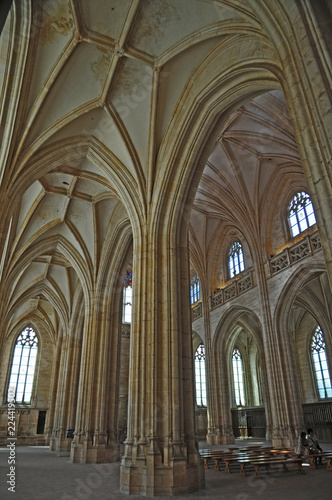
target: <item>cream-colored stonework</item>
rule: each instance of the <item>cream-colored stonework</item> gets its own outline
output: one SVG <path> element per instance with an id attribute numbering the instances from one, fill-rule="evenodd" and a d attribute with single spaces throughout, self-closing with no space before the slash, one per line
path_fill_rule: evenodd
<path id="1" fill-rule="evenodd" d="M 204 472 L 199 458 L 197 440 L 205 435 L 209 443 L 234 443 L 235 400 L 231 361 L 234 346 L 244 352 L 248 408 L 265 414 L 266 424 L 261 432 L 277 446 L 292 446 L 305 423 L 303 405 L 319 401 L 310 354 L 310 339 L 318 323 L 324 332 L 328 362 L 332 373 L 331 285 L 332 281 L 331 62 L 330 41 L 332 10 L 329 2 L 273 0 L 100 0 L 97 7 L 92 0 L 14 0 L 0 38 L 0 202 L 0 443 L 7 441 L 7 391 L 15 342 L 21 330 L 30 325 L 38 335 L 39 347 L 31 404 L 16 406 L 18 444 L 48 444 L 53 452 L 69 454 L 71 462 L 104 462 L 121 460 L 120 486 L 123 492 L 148 496 L 186 494 L 204 486 Z M 310 193 L 318 223 L 293 239 L 287 221 L 287 205 L 292 194 L 303 189 Z M 207 408 L 194 408 L 194 352 L 201 341 L 206 351 Z M 133 274 L 133 315 L 131 325 L 122 324 L 122 281 L 128 268 Z M 230 280 L 226 253 L 235 238 L 243 244 L 245 272 Z M 192 313 L 189 296 L 190 278 L 195 271 L 199 277 L 201 296 Z M 38 416 L 46 410 L 44 434 L 37 434 Z M 67 436 L 67 429 L 75 429 L 73 440 Z"/>

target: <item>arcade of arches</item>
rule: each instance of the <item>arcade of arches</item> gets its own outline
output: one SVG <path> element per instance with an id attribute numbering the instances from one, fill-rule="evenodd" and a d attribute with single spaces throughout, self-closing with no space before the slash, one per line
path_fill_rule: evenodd
<path id="1" fill-rule="evenodd" d="M 1 184 L 0 249 L 0 443 L 6 442 L 8 404 L 14 400 L 18 444 L 47 444 L 54 452 L 69 452 L 71 462 L 121 461 L 120 483 L 123 493 L 175 495 L 197 490 L 204 485 L 204 472 L 198 456 L 198 438 L 205 438 L 209 444 L 229 444 L 238 436 L 264 436 L 276 446 L 293 446 L 301 430 L 310 423 L 323 439 L 331 439 L 332 314 L 331 63 L 331 2 L 310 0 L 98 0 L 13 0 L 2 28 L 0 54 L 1 115 L 0 180 Z M 195 387 L 202 392 L 196 402 Z M 196 289 L 189 294 L 193 277 Z"/>

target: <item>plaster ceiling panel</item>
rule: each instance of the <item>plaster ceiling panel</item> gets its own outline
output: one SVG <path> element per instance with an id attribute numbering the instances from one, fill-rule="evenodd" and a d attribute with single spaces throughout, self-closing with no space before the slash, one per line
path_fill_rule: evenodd
<path id="1" fill-rule="evenodd" d="M 323 305 L 325 301 L 325 299 L 322 287 L 321 278 L 320 276 L 313 279 L 308 283 L 306 285 L 304 288 L 304 292 L 306 293 L 310 293 L 311 295 L 316 297 Z M 301 292 L 299 292 L 299 296 L 301 296 Z"/>
<path id="2" fill-rule="evenodd" d="M 193 207 L 191 214 L 190 220 L 191 228 L 190 234 L 194 235 L 196 237 L 191 239 L 192 243 L 195 248 L 197 243 L 198 242 L 201 251 L 203 251 L 205 247 L 204 240 L 205 236 L 205 232 L 206 216 L 202 213 L 198 211 Z"/>
<path id="3" fill-rule="evenodd" d="M 49 237 L 59 234 L 72 245 L 83 258 L 85 261 L 86 256 L 81 245 L 85 245 L 81 235 L 79 236 L 79 240 L 77 237 L 72 231 L 70 227 L 64 222 L 48 230 L 47 235 Z M 56 248 L 57 252 L 59 250 Z"/>
<path id="4" fill-rule="evenodd" d="M 51 302 L 48 301 L 48 300 L 41 297 L 38 303 L 39 313 L 47 316 L 47 318 L 53 325 L 53 327 L 56 327 L 58 318 L 57 313 Z"/>
<path id="5" fill-rule="evenodd" d="M 232 153 L 233 168 L 238 172 L 242 174 L 242 180 L 240 176 L 238 179 L 239 184 L 242 183 L 242 189 L 245 188 L 250 198 L 251 203 L 253 208 L 255 208 L 255 202 L 258 162 L 257 157 L 253 155 L 247 150 L 236 144 L 232 144 L 227 147 L 231 149 Z M 240 198 L 243 202 L 243 194 L 238 192 Z"/>
<path id="6" fill-rule="evenodd" d="M 212 38 L 206 40 L 200 41 L 186 50 L 183 51 L 169 61 L 164 65 L 160 74 L 160 81 L 158 98 L 159 106 L 158 112 L 160 117 L 158 124 L 158 145 L 159 147 L 163 136 L 168 126 L 176 104 L 187 81 L 196 67 L 204 58 L 209 51 L 221 38 Z"/>
<path id="7" fill-rule="evenodd" d="M 52 188 L 58 190 L 66 190 L 70 185 L 73 180 L 73 176 L 62 172 L 58 172 L 52 171 L 52 172 L 45 175 L 44 175 L 43 179 L 45 182 L 47 186 L 47 188 Z"/>
<path id="8" fill-rule="evenodd" d="M 61 235 L 63 239 L 72 245 L 81 256 L 85 259 L 85 255 L 82 246 L 83 240 L 81 239 L 78 240 L 76 236 L 68 226 L 65 222 L 59 222 L 59 224 L 52 226 L 48 229 L 35 240 L 36 243 L 47 238 L 49 239 L 55 236 Z M 61 253 L 63 253 L 61 248 L 58 246 L 58 242 L 55 241 L 52 248 L 49 251 L 50 255 L 52 253 L 57 255 L 57 259 Z M 74 262 L 64 257 L 64 260 L 68 261 L 74 268 Z"/>
<path id="9" fill-rule="evenodd" d="M 272 158 L 266 158 L 262 159 L 260 168 L 259 181 L 258 192 L 259 190 L 259 202 L 261 201 L 275 173 L 279 166 L 279 164 L 283 164 L 285 161 L 284 159 Z"/>
<path id="10" fill-rule="evenodd" d="M 50 283 L 50 287 L 52 287 L 57 294 L 58 292 L 57 287 L 60 287 L 61 293 L 65 299 L 67 306 L 69 307 L 71 303 L 71 292 L 68 280 L 68 276 L 66 268 L 59 266 L 52 265 L 49 269 L 47 277 L 51 278 L 52 286 Z"/>
<path id="11" fill-rule="evenodd" d="M 112 215 L 113 212 L 116 206 L 120 203 L 117 199 L 113 198 L 109 198 L 103 200 L 96 204 L 95 208 L 96 212 L 97 228 L 97 234 L 99 249 L 102 245 L 105 239 Z"/>
<path id="12" fill-rule="evenodd" d="M 41 183 L 36 181 L 29 186 L 22 196 L 19 211 L 19 216 L 17 221 L 16 230 L 16 234 L 20 229 L 32 205 L 36 198 L 43 193 L 43 189 Z"/>
<path id="13" fill-rule="evenodd" d="M 85 158 L 80 159 L 76 161 L 68 161 L 69 165 L 64 164 L 64 172 L 68 167 L 68 172 L 70 172 L 76 177 L 88 178 L 96 176 L 96 179 L 105 172 L 89 158 L 83 157 Z"/>
<path id="14" fill-rule="evenodd" d="M 151 90 L 152 86 L 152 69 L 132 59 L 124 59 L 122 63 L 111 89 L 110 100 L 123 122 L 138 155 L 142 166 L 146 168 L 148 161 L 148 154 L 150 119 Z"/>
<path id="15" fill-rule="evenodd" d="M 15 306 L 13 310 L 11 311 L 12 315 L 9 324 L 14 324 L 20 319 L 21 319 L 29 314 L 33 313 L 40 317 L 41 317 L 41 313 L 36 309 L 39 303 L 38 299 L 32 299 L 25 301 L 25 302 Z M 8 326 L 8 330 L 10 329 Z"/>
<path id="16" fill-rule="evenodd" d="M 70 221 L 75 228 L 79 236 L 81 245 L 87 248 L 90 255 L 91 260 L 94 261 L 94 224 L 92 208 L 91 204 L 83 200 L 76 199 L 72 199 L 67 210 L 66 220 Z"/>
<path id="17" fill-rule="evenodd" d="M 218 142 L 208 160 L 208 162 L 204 169 L 203 174 L 210 178 L 213 183 L 220 185 L 220 193 L 223 189 L 228 190 L 232 189 L 237 195 L 240 199 L 242 195 L 238 181 L 237 177 L 234 171 L 234 165 L 231 164 L 222 146 Z"/>
<path id="18" fill-rule="evenodd" d="M 294 136 L 287 130 L 278 123 L 272 119 L 267 120 L 262 118 L 259 114 L 251 112 L 249 114 L 244 108 L 244 112 L 238 115 L 231 125 L 231 130 L 227 133 L 225 135 L 231 134 L 239 139 L 249 132 L 251 140 L 254 143 L 262 137 L 265 142 L 267 149 L 269 145 L 268 137 L 273 137 L 277 140 L 284 141 L 286 144 L 295 140 Z M 256 139 L 253 138 L 256 133 Z"/>
<path id="19" fill-rule="evenodd" d="M 219 214 L 221 207 L 221 193 L 218 193 L 218 185 L 213 194 L 213 196 L 210 189 L 204 185 L 200 185 L 198 191 L 197 189 L 196 196 L 194 202 L 194 207 L 197 212 L 202 212 L 205 214 Z"/>
<path id="20" fill-rule="evenodd" d="M 98 49 L 92 44 L 82 42 L 76 48 L 67 61 L 53 85 L 50 89 L 40 109 L 32 127 L 28 141 L 30 143 L 45 132 L 52 125 L 59 127 L 58 121 L 74 110 L 91 101 L 97 100 L 101 93 L 104 81 L 108 68 L 107 60 L 105 64 L 105 52 Z"/>
<path id="21" fill-rule="evenodd" d="M 219 240 L 221 230 L 220 228 L 221 220 L 218 218 L 208 217 L 206 227 L 206 248 L 209 249 L 216 238 L 218 238 Z"/>
<path id="22" fill-rule="evenodd" d="M 41 22 L 40 32 L 34 60 L 34 68 L 30 85 L 30 90 L 28 102 L 28 109 L 29 111 L 38 94 L 41 90 L 45 81 L 48 77 L 57 60 L 64 52 L 66 46 L 73 35 L 74 31 L 74 22 L 69 2 L 68 0 L 58 0 L 55 2 L 46 2 Z"/>
<path id="23" fill-rule="evenodd" d="M 84 195 L 87 197 L 91 197 L 91 202 L 93 198 L 98 196 L 107 191 L 108 191 L 106 187 L 100 183 L 99 182 L 86 179 L 79 178 L 76 184 L 75 185 L 74 196 L 77 196 Z"/>
<path id="24" fill-rule="evenodd" d="M 79 162 L 78 169 L 82 172 L 82 176 L 84 173 L 96 175 L 99 175 L 105 171 L 101 171 L 99 167 L 92 162 L 90 158 L 84 158 Z"/>
<path id="25" fill-rule="evenodd" d="M 129 7 L 131 6 L 131 0 L 94 0 L 94 2 L 87 0 L 81 0 L 80 3 L 84 25 L 90 30 L 101 34 L 116 40 L 120 38 L 121 31 L 126 19 Z"/>
<path id="26" fill-rule="evenodd" d="M 30 299 L 19 305 L 15 307 L 14 312 L 12 319 L 12 323 L 32 315 L 39 318 L 44 321 L 50 322 L 53 326 L 53 327 L 56 332 L 57 318 L 58 320 L 57 314 L 53 306 L 48 300 L 38 296 L 38 298 Z"/>
<path id="27" fill-rule="evenodd" d="M 72 267 L 67 267 L 68 282 L 71 290 L 71 299 L 73 303 L 77 299 L 77 294 L 81 294 L 82 288 L 81 283 L 77 274 L 74 268 Z"/>
<path id="28" fill-rule="evenodd" d="M 258 115 L 265 120 L 277 123 L 287 131 L 290 131 L 293 135 L 293 131 L 284 93 L 280 90 L 273 90 L 256 97 L 255 99 L 247 103 L 244 107 L 247 111 Z"/>
<path id="29" fill-rule="evenodd" d="M 242 134 L 237 133 L 233 133 L 231 141 L 234 142 L 241 143 L 245 155 L 245 151 L 249 152 L 251 151 L 258 156 L 259 155 L 282 155 L 289 154 L 297 158 L 298 158 L 298 150 L 294 142 L 284 137 L 280 139 L 274 134 L 267 131 L 266 135 L 260 134 L 251 131 L 247 131 Z"/>
<path id="30" fill-rule="evenodd" d="M 126 167 L 135 178 L 136 172 L 132 158 L 124 139 L 120 133 L 118 128 L 113 119 L 103 108 L 99 107 L 89 112 L 85 113 L 72 121 L 56 132 L 45 144 L 50 144 L 71 137 L 81 136 L 94 137 L 107 147 Z M 94 168 L 95 172 L 100 174 L 96 166 Z"/>
<path id="31" fill-rule="evenodd" d="M 11 56 L 12 39 L 11 30 L 14 14 L 14 9 L 10 9 L 7 16 L 5 20 L 1 16 L 1 21 L 5 21 L 0 34 L 0 92 L 1 100 L 3 103 L 4 97 L 6 94 L 6 85 L 7 81 L 6 74 L 8 74 L 8 67 Z M 2 103 L 2 105 L 2 112 L 4 107 Z"/>
<path id="32" fill-rule="evenodd" d="M 31 286 L 44 279 L 48 266 L 46 262 L 45 263 L 39 262 L 32 262 L 26 269 L 20 278 L 16 285 L 15 289 L 15 293 L 17 293 L 21 290 L 25 288 L 29 285 Z"/>
<path id="33" fill-rule="evenodd" d="M 48 225 L 53 222 L 54 223 L 57 219 L 59 220 L 62 216 L 66 200 L 65 196 L 61 196 L 55 195 L 48 193 L 43 198 L 38 205 L 34 213 L 26 227 L 20 239 L 18 247 L 20 247 L 31 238 L 32 239 L 37 232 L 41 233 L 42 229 L 47 230 Z"/>
<path id="34" fill-rule="evenodd" d="M 157 58 L 167 51 L 172 46 L 178 43 L 186 37 L 210 24 L 233 18 L 234 13 L 219 6 L 198 0 L 144 0 L 141 5 L 136 21 L 135 28 L 132 32 L 128 42 L 132 46 Z"/>

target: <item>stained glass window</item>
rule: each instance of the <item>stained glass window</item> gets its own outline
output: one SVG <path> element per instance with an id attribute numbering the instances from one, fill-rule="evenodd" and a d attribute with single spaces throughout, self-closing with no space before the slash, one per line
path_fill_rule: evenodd
<path id="1" fill-rule="evenodd" d="M 293 238 L 316 223 L 314 211 L 312 203 L 308 194 L 304 192 L 298 192 L 293 196 L 291 201 L 288 207 L 288 218 Z"/>
<path id="2" fill-rule="evenodd" d="M 238 349 L 234 349 L 232 358 L 233 370 L 234 382 L 235 396 L 236 406 L 244 406 L 245 404 L 244 389 L 243 372 L 241 355 Z"/>
<path id="3" fill-rule="evenodd" d="M 196 350 L 195 357 L 195 370 L 196 392 L 196 400 L 197 406 L 203 407 L 207 407 L 206 389 L 206 385 L 205 362 L 205 352 L 204 345 L 200 344 Z"/>
<path id="4" fill-rule="evenodd" d="M 318 389 L 320 398 L 323 399 L 332 397 L 332 393 L 331 380 L 328 367 L 326 355 L 326 348 L 322 330 L 318 325 L 315 331 L 312 341 L 311 347 Z"/>
<path id="5" fill-rule="evenodd" d="M 197 274 L 194 274 L 191 280 L 190 295 L 191 293 L 191 304 L 193 304 L 199 300 L 200 296 L 199 278 L 198 278 Z"/>
<path id="6" fill-rule="evenodd" d="M 16 403 L 30 403 L 31 399 L 38 349 L 38 339 L 35 332 L 31 327 L 26 327 L 19 335 L 15 345 L 9 383 L 8 390 L 8 400 L 12 400 L 15 393 L 14 398 Z"/>
<path id="7" fill-rule="evenodd" d="M 129 271 L 127 271 L 125 276 L 124 276 L 123 299 L 123 322 L 126 323 L 131 323 L 132 317 L 132 273 Z"/>
<path id="8" fill-rule="evenodd" d="M 228 257 L 229 267 L 230 278 L 232 278 L 236 275 L 240 273 L 244 270 L 244 262 L 242 246 L 240 242 L 236 241 L 232 244 L 232 245 L 229 251 Z"/>

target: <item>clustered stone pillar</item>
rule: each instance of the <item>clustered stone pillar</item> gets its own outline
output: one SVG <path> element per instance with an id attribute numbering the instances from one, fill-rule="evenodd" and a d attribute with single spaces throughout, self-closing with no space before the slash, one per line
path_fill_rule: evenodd
<path id="1" fill-rule="evenodd" d="M 134 242 L 134 264 L 133 293 L 134 313 L 131 334 L 128 409 L 128 433 L 121 465 L 120 484 L 122 491 L 129 494 L 158 495 L 171 495 L 182 494 L 197 490 L 202 486 L 203 474 L 199 458 L 195 436 L 194 422 L 193 358 L 190 317 L 188 256 L 187 239 L 181 248 L 174 249 L 169 241 L 164 241 L 162 235 L 157 243 L 149 234 L 142 234 Z"/>
<path id="2" fill-rule="evenodd" d="M 116 357 L 118 337 L 118 320 L 114 324 L 114 331 L 110 326 L 108 315 L 105 311 L 106 307 L 104 300 L 106 289 L 102 288 L 101 293 L 96 293 L 95 290 L 91 290 L 85 304 L 85 316 L 82 346 L 82 355 L 80 361 L 80 372 L 77 399 L 74 437 L 71 448 L 71 462 L 97 463 L 119 459 L 118 446 L 115 434 L 115 420 L 114 416 L 116 401 L 115 396 L 116 392 L 115 387 L 117 361 Z M 114 387 L 111 392 L 108 387 Z"/>

